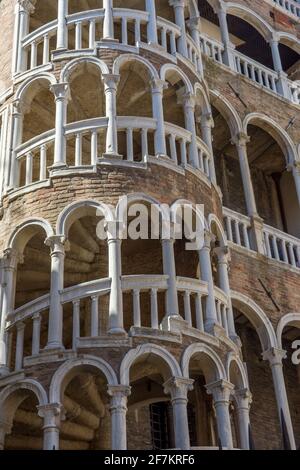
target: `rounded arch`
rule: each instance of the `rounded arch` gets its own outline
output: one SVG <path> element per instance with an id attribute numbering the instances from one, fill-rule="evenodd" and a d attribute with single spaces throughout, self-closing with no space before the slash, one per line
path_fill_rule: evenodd
<path id="1" fill-rule="evenodd" d="M 292 140 L 285 130 L 281 128 L 279 124 L 278 124 L 272 119 L 270 117 L 260 113 L 252 113 L 247 115 L 243 123 L 243 132 L 247 135 L 248 126 L 251 124 L 261 128 L 270 134 L 280 147 L 285 156 L 287 164 L 293 165 L 295 161 L 299 160 L 299 158 L 296 147 Z"/>
<path id="2" fill-rule="evenodd" d="M 22 254 L 26 245 L 31 238 L 41 229 L 45 232 L 45 238 L 49 238 L 55 234 L 51 225 L 47 220 L 40 218 L 31 218 L 33 219 L 28 219 L 23 222 L 16 227 L 11 235 L 10 235 L 8 243 L 8 248 L 16 249 L 18 251 Z"/>
<path id="3" fill-rule="evenodd" d="M 254 11 L 246 6 L 239 4 L 231 2 L 225 2 L 226 13 L 238 17 L 243 20 L 247 22 L 251 25 L 263 36 L 266 41 L 269 41 L 273 34 L 274 30 L 263 18 Z"/>
<path id="4" fill-rule="evenodd" d="M 204 86 L 203 86 L 198 82 L 197 82 L 194 87 L 194 92 L 196 96 L 196 100 L 198 103 L 203 113 L 210 114 L 211 112 L 211 108 L 209 98 L 209 90 L 206 90 Z"/>
<path id="5" fill-rule="evenodd" d="M 206 364 L 206 371 L 203 372 L 209 377 L 207 377 L 211 382 L 223 379 L 226 379 L 226 372 L 223 364 L 219 356 L 213 349 L 206 345 L 198 343 L 194 343 L 187 347 L 183 353 L 182 357 L 181 362 L 182 373 L 184 377 L 189 378 L 190 374 L 190 364 L 191 360 L 195 355 L 199 354 L 203 354 L 207 359 Z M 215 370 L 209 370 L 212 365 Z"/>
<path id="6" fill-rule="evenodd" d="M 280 31 L 276 32 L 276 38 L 283 44 L 284 44 L 299 54 L 300 54 L 300 42 L 298 38 L 294 35 L 290 33 L 283 31 Z"/>
<path id="7" fill-rule="evenodd" d="M 233 307 L 237 308 L 240 311 L 245 315 L 256 330 L 260 340 L 262 347 L 263 352 L 271 348 L 276 348 L 278 347 L 276 335 L 272 324 L 267 316 L 259 306 L 251 299 L 243 294 L 235 291 L 231 291 L 231 296 Z"/>
<path id="8" fill-rule="evenodd" d="M 89 63 L 93 64 L 97 66 L 101 72 L 101 74 L 109 74 L 109 69 L 107 65 L 101 60 L 97 58 L 93 57 L 83 57 L 79 58 L 76 58 L 71 61 L 62 69 L 60 77 L 60 81 L 63 82 L 68 82 L 70 77 L 73 72 L 77 67 L 78 66 L 83 63 Z"/>
<path id="9" fill-rule="evenodd" d="M 77 201 L 71 204 L 64 209 L 60 214 L 57 221 L 56 229 L 56 233 L 67 238 L 69 230 L 73 222 L 79 217 L 86 214 L 90 210 L 95 211 L 102 213 L 106 221 L 114 221 L 115 219 L 113 211 L 111 207 L 104 203 L 99 202 L 92 200 L 84 200 L 80 201 Z"/>
<path id="10" fill-rule="evenodd" d="M 17 90 L 15 100 L 18 101 L 22 101 L 24 98 L 24 96 L 29 88 L 36 82 L 43 81 L 48 81 L 49 83 L 49 87 L 57 83 L 57 81 L 54 75 L 48 72 L 44 72 L 46 73 L 39 74 L 29 78 L 23 82 Z"/>
<path id="11" fill-rule="evenodd" d="M 229 352 L 226 358 L 226 372 L 228 381 L 233 384 L 239 389 L 249 389 L 249 384 L 248 377 L 246 372 L 245 367 L 238 355 L 232 352 Z M 234 363 L 234 370 L 231 369 Z"/>
<path id="12" fill-rule="evenodd" d="M 211 105 L 218 109 L 218 110 L 222 115 L 226 119 L 230 129 L 231 134 L 232 138 L 243 130 L 243 126 L 242 121 L 235 109 L 227 99 L 221 94 L 218 91 L 212 90 L 210 91 L 211 99 Z"/>
<path id="13" fill-rule="evenodd" d="M 160 346 L 152 344 L 144 344 L 139 346 L 135 349 L 129 351 L 125 356 L 121 364 L 120 371 L 120 382 L 122 385 L 129 386 L 130 384 L 130 370 L 132 366 L 136 361 L 144 356 L 154 356 L 159 359 L 161 359 L 169 372 L 170 377 L 182 377 L 181 369 L 176 359 L 171 355 L 169 351 Z"/>
<path id="14" fill-rule="evenodd" d="M 135 54 L 124 54 L 120 56 L 114 61 L 113 65 L 112 72 L 115 76 L 120 74 L 120 70 L 124 64 L 131 62 L 139 62 L 145 66 L 149 71 L 150 79 L 158 79 L 159 77 L 158 73 L 154 66 L 146 59 L 142 57 Z"/>
<path id="15" fill-rule="evenodd" d="M 284 329 L 289 325 L 298 327 L 300 330 L 300 313 L 290 313 L 281 318 L 281 319 L 278 324 L 277 328 L 276 333 L 278 344 L 280 349 L 282 349 L 282 337 Z"/>
<path id="16" fill-rule="evenodd" d="M 176 73 L 179 75 L 183 82 L 186 87 L 187 91 L 188 92 L 192 94 L 194 93 L 194 89 L 192 84 L 189 79 L 185 74 L 177 65 L 168 63 L 163 65 L 160 71 L 160 78 L 164 81 L 166 81 L 166 76 L 169 71 Z"/>
<path id="17" fill-rule="evenodd" d="M 210 229 L 211 233 L 215 224 L 221 243 L 223 248 L 224 247 L 227 246 L 227 237 L 225 233 L 225 231 L 222 224 L 218 218 L 215 214 L 210 214 L 208 218 L 209 231 Z"/>
<path id="18" fill-rule="evenodd" d="M 51 381 L 50 387 L 49 398 L 51 403 L 61 403 L 64 390 L 68 383 L 76 374 L 78 368 L 85 366 L 93 367 L 103 373 L 107 380 L 108 384 L 114 386 L 118 384 L 118 382 L 116 374 L 112 367 L 104 360 L 101 358 L 97 358 L 89 356 L 84 357 L 79 359 L 73 359 L 66 362 L 56 371 Z"/>
<path id="19" fill-rule="evenodd" d="M 13 417 L 17 409 L 26 397 L 26 393 L 18 397 L 15 396 L 15 394 L 21 391 L 25 391 L 31 392 L 35 395 L 40 406 L 47 405 L 48 403 L 48 399 L 46 391 L 40 383 L 32 379 L 26 379 L 7 386 L 0 393 L 0 416 L 6 423 L 12 424 Z"/>

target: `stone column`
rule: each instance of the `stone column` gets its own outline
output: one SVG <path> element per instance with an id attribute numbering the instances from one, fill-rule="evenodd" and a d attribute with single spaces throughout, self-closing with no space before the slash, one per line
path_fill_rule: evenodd
<path id="1" fill-rule="evenodd" d="M 117 121 L 117 105 L 116 101 L 117 91 L 117 87 L 120 79 L 120 75 L 104 74 L 102 76 L 103 80 L 106 100 L 106 116 L 108 119 L 108 124 L 106 142 L 106 153 L 102 156 L 109 158 L 122 158 L 118 153 L 118 144 Z"/>
<path id="2" fill-rule="evenodd" d="M 127 386 L 119 385 L 114 386 L 110 385 L 108 387 L 108 393 L 111 397 L 111 404 L 110 408 L 111 416 L 111 440 L 112 438 L 111 446 L 112 450 L 127 450 L 127 434 L 126 425 L 127 403 L 127 398 L 131 393 L 131 387 Z"/>
<path id="3" fill-rule="evenodd" d="M 63 310 L 60 293 L 64 287 L 64 272 L 65 246 L 65 241 L 64 237 L 58 236 L 52 236 L 45 241 L 46 245 L 50 247 L 51 253 L 51 276 L 50 299 L 50 305 L 48 327 L 48 341 L 46 349 L 63 349 Z"/>
<path id="4" fill-rule="evenodd" d="M 4 375 L 8 372 L 7 365 L 7 356 L 6 337 L 5 333 L 7 317 L 14 309 L 15 297 L 16 284 L 17 264 L 21 261 L 19 253 L 13 249 L 9 249 L 4 252 L 4 257 L 2 260 L 3 280 L 2 287 L 2 308 L 0 330 L 0 376 Z"/>
<path id="5" fill-rule="evenodd" d="M 224 380 L 221 380 L 214 383 L 210 384 L 206 386 L 207 392 L 213 396 L 213 400 L 216 414 L 218 433 L 221 444 L 223 448 L 232 449 L 233 447 L 233 443 L 231 426 L 230 413 L 229 414 L 230 397 L 234 389 L 234 385 Z"/>
<path id="6" fill-rule="evenodd" d="M 229 281 L 229 271 L 230 253 L 228 247 L 220 247 L 215 249 L 215 252 L 217 256 L 218 262 L 218 271 L 220 287 L 225 293 L 228 299 L 228 319 L 227 317 L 228 325 L 229 335 L 233 340 L 237 340 L 237 334 L 235 328 L 233 309 L 231 299 L 231 293 Z"/>
<path id="7" fill-rule="evenodd" d="M 292 171 L 295 184 L 295 186 L 297 194 L 299 206 L 300 208 L 300 161 L 297 161 L 292 167 Z"/>
<path id="8" fill-rule="evenodd" d="M 199 160 L 198 155 L 197 140 L 195 120 L 195 109 L 196 103 L 195 96 L 189 93 L 182 95 L 182 100 L 185 118 L 185 126 L 187 131 L 191 132 L 191 142 L 189 150 L 189 162 L 194 168 L 199 168 Z M 178 100 L 181 102 L 181 99 Z"/>
<path id="9" fill-rule="evenodd" d="M 178 301 L 176 279 L 176 269 L 174 251 L 174 247 L 175 239 L 162 239 L 163 261 L 163 266 L 164 274 L 168 276 L 168 290 L 166 296 L 166 313 L 167 317 L 173 316 L 178 317 L 179 313 Z"/>
<path id="10" fill-rule="evenodd" d="M 122 264 L 121 243 L 122 243 L 116 230 L 114 230 L 108 234 L 108 253 L 109 273 L 109 277 L 111 280 L 111 287 L 109 307 L 109 334 L 119 334 L 124 335 L 123 310 L 122 281 Z"/>
<path id="11" fill-rule="evenodd" d="M 252 404 L 252 395 L 247 388 L 242 390 L 236 390 L 235 392 L 236 406 L 236 410 L 238 422 L 239 430 L 240 445 L 242 450 L 249 450 L 250 446 L 250 438 L 249 434 L 250 424 L 250 415 L 249 417 L 251 402 Z"/>
<path id="12" fill-rule="evenodd" d="M 274 69 L 278 74 L 278 91 L 281 95 L 290 100 L 292 96 L 291 97 L 291 92 L 289 88 L 287 79 L 289 79 L 287 75 L 284 71 L 282 66 L 282 62 L 279 49 L 279 40 L 275 33 L 269 41 L 271 49 L 274 67 Z"/>
<path id="13" fill-rule="evenodd" d="M 148 43 L 152 45 L 158 45 L 157 24 L 156 7 L 155 0 L 145 0 L 146 11 L 147 10 L 149 14 L 149 20 L 147 28 L 147 35 Z"/>
<path id="14" fill-rule="evenodd" d="M 53 168 L 61 168 L 66 167 L 66 146 L 65 129 L 67 117 L 67 106 L 69 95 L 69 85 L 66 83 L 59 83 L 51 86 L 51 90 L 54 94 L 56 106 L 55 127 L 55 140 L 54 161 Z"/>
<path id="15" fill-rule="evenodd" d="M 192 380 L 180 377 L 171 377 L 164 385 L 164 392 L 171 395 L 171 400 L 173 411 L 175 445 L 176 449 L 185 450 L 190 450 L 190 445 L 189 430 L 187 409 L 188 399 L 188 391 L 193 389 L 194 380 Z"/>
<path id="16" fill-rule="evenodd" d="M 61 420 L 64 419 L 63 413 L 63 409 L 62 405 L 56 403 L 54 404 L 49 404 L 41 406 L 38 406 L 38 415 L 44 420 L 43 429 L 43 435 L 44 433 L 43 442 L 43 450 L 59 450 L 59 435 Z"/>
<path id="17" fill-rule="evenodd" d="M 212 128 L 214 127 L 214 123 L 213 119 L 212 114 L 208 113 L 209 114 L 203 114 L 201 117 L 201 129 L 203 141 L 205 142 L 209 149 L 211 154 L 211 157 L 209 161 L 210 175 L 212 183 L 217 184 L 217 181 L 215 167 L 213 147 Z"/>
<path id="18" fill-rule="evenodd" d="M 22 143 L 23 127 L 23 119 L 24 107 L 20 100 L 15 100 L 12 105 L 12 114 L 13 122 L 12 126 L 13 130 L 13 136 L 11 157 L 11 161 L 9 183 L 9 189 L 14 189 L 19 186 L 19 165 L 17 159 L 17 153 L 16 151 L 18 147 Z"/>
<path id="19" fill-rule="evenodd" d="M 15 365 L 15 371 L 17 372 L 23 369 L 23 365 L 24 347 L 24 339 L 25 327 L 25 323 L 21 322 L 18 322 L 16 326 L 17 334 L 16 344 Z"/>
<path id="20" fill-rule="evenodd" d="M 293 427 L 290 412 L 284 377 L 283 370 L 283 365 L 282 361 L 286 358 L 287 354 L 285 351 L 278 349 L 273 348 L 269 350 L 264 352 L 263 355 L 264 360 L 268 360 L 271 368 L 275 393 L 280 422 L 282 418 L 282 412 L 285 419 L 286 424 L 291 447 L 294 451 L 296 448 Z"/>
<path id="21" fill-rule="evenodd" d="M 184 57 L 188 57 L 187 42 L 185 19 L 184 9 L 185 7 L 185 0 L 169 0 L 170 7 L 171 6 L 173 6 L 175 15 L 175 20 L 176 24 L 180 27 L 181 31 L 181 35 L 179 39 L 178 44 L 179 51 Z"/>
<path id="22" fill-rule="evenodd" d="M 34 13 L 35 9 L 33 3 L 29 0 L 18 0 L 19 8 L 19 13 L 18 11 L 19 17 L 18 43 L 17 64 L 17 72 L 20 73 L 26 71 L 27 67 L 27 50 L 23 49 L 22 42 L 24 38 L 29 34 L 30 15 Z"/>
<path id="23" fill-rule="evenodd" d="M 201 77 L 205 76 L 204 75 L 202 58 L 201 49 L 200 38 L 201 18 L 199 17 L 194 17 L 189 19 L 188 24 L 189 29 L 192 37 L 194 41 L 197 46 L 199 57 L 197 70 Z"/>
<path id="24" fill-rule="evenodd" d="M 200 265 L 201 277 L 203 281 L 207 282 L 208 286 L 208 295 L 206 303 L 205 328 L 206 332 L 213 332 L 215 324 L 218 324 L 214 291 L 214 285 L 212 272 L 211 261 L 211 246 L 212 236 L 209 232 L 205 231 L 204 236 L 204 242 L 203 247 L 199 253 L 199 259 Z"/>
<path id="25" fill-rule="evenodd" d="M 68 49 L 68 32 L 66 18 L 68 14 L 68 0 L 58 0 L 58 16 L 57 37 L 57 50 L 64 50 Z"/>
<path id="26" fill-rule="evenodd" d="M 163 90 L 167 87 L 167 83 L 159 79 L 154 79 L 151 81 L 152 103 L 153 118 L 157 120 L 157 127 L 155 133 L 155 152 L 156 156 L 166 156 L 166 147 L 165 126 L 164 121 L 163 98 Z"/>
<path id="27" fill-rule="evenodd" d="M 113 40 L 114 40 L 114 31 L 113 10 L 113 0 L 103 0 L 103 7 L 105 11 L 104 21 L 103 28 L 103 39 L 108 41 Z"/>
<path id="28" fill-rule="evenodd" d="M 231 43 L 230 38 L 227 21 L 226 5 L 224 1 L 220 1 L 220 8 L 218 8 L 216 12 L 218 16 L 221 33 L 222 40 L 224 47 L 223 59 L 225 64 L 229 66 L 232 70 L 236 71 L 236 66 L 234 54 L 234 50 L 235 46 Z"/>

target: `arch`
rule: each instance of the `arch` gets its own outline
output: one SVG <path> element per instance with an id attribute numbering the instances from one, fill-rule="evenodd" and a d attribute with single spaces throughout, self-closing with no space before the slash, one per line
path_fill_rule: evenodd
<path id="1" fill-rule="evenodd" d="M 184 83 L 186 87 L 188 92 L 192 94 L 194 93 L 194 89 L 192 84 L 187 76 L 182 71 L 177 65 L 171 64 L 168 63 L 163 65 L 160 71 L 160 76 L 163 81 L 166 81 L 166 76 L 168 71 L 172 71 L 178 74 Z"/>
<path id="2" fill-rule="evenodd" d="M 62 69 L 60 77 L 60 82 L 68 82 L 70 77 L 72 73 L 76 68 L 79 65 L 83 63 L 91 63 L 97 66 L 100 70 L 102 74 L 109 74 L 109 69 L 107 65 L 101 60 L 97 58 L 93 57 L 82 57 L 71 60 L 63 69 Z"/>
<path id="3" fill-rule="evenodd" d="M 106 361 L 101 358 L 97 358 L 90 356 L 84 356 L 83 358 L 77 359 L 73 359 L 66 362 L 56 371 L 51 381 L 50 388 L 49 397 L 51 403 L 62 403 L 62 396 L 64 389 L 67 385 L 67 380 L 72 374 L 72 370 L 75 374 L 78 368 L 84 366 L 88 366 L 93 367 L 98 370 L 105 375 L 106 378 L 109 385 L 114 385 L 114 386 L 118 384 L 117 376 L 113 369 Z"/>
<path id="4" fill-rule="evenodd" d="M 45 80 L 49 82 L 49 86 L 53 85 L 57 83 L 57 81 L 54 75 L 48 72 L 44 72 L 46 73 L 39 74 L 29 78 L 23 82 L 21 86 L 18 89 L 16 93 L 15 101 L 22 101 L 26 92 L 31 86 L 32 84 L 41 80 Z"/>
<path id="5" fill-rule="evenodd" d="M 247 374 L 245 368 L 244 364 L 238 356 L 238 355 L 232 352 L 227 353 L 226 362 L 226 372 L 228 381 L 236 386 L 238 386 L 238 389 L 249 389 L 249 383 Z M 231 369 L 232 363 L 236 363 L 235 364 L 239 373 L 239 378 L 238 376 L 237 380 L 233 380 L 231 376 Z"/>
<path id="6" fill-rule="evenodd" d="M 196 96 L 196 102 L 197 100 L 197 92 L 199 91 L 201 98 L 199 104 L 201 111 L 207 114 L 210 114 L 211 112 L 211 108 L 209 100 L 209 90 L 207 90 L 198 82 L 197 82 L 194 87 L 194 92 Z"/>
<path id="7" fill-rule="evenodd" d="M 137 359 L 141 358 L 144 356 L 154 356 L 161 359 L 166 366 L 170 373 L 170 377 L 182 377 L 181 369 L 177 361 L 167 350 L 160 346 L 152 344 L 144 344 L 139 346 L 135 349 L 129 351 L 125 356 L 121 364 L 120 371 L 120 382 L 122 385 L 129 386 L 130 384 L 130 371 L 131 367 Z"/>
<path id="8" fill-rule="evenodd" d="M 263 36 L 266 41 L 270 40 L 272 36 L 274 31 L 272 27 L 261 17 L 257 13 L 251 9 L 243 5 L 231 2 L 225 2 L 225 6 L 227 14 L 230 14 L 239 18 L 247 22 L 251 25 Z"/>
<path id="9" fill-rule="evenodd" d="M 280 349 L 282 349 L 282 335 L 284 330 L 287 325 L 296 326 L 300 329 L 300 313 L 290 313 L 281 318 L 281 319 L 278 324 L 276 333 L 277 337 L 278 344 Z"/>
<path id="10" fill-rule="evenodd" d="M 260 113 L 251 113 L 246 116 L 243 123 L 243 130 L 246 135 L 247 133 L 248 125 L 252 124 L 260 127 L 271 135 L 280 147 L 285 156 L 287 164 L 293 165 L 299 158 L 296 147 L 287 132 L 283 129 L 272 119 L 270 117 Z"/>
<path id="11" fill-rule="evenodd" d="M 171 209 L 171 221 L 174 223 L 179 223 L 178 219 L 178 215 L 176 209 L 178 207 L 183 207 L 186 205 L 192 208 L 192 210 L 199 222 L 199 226 L 198 224 L 197 227 L 201 227 L 204 229 L 202 230 L 208 229 L 208 224 L 206 219 L 204 215 L 197 205 L 188 200 L 180 199 L 181 200 L 176 200 L 171 206 L 170 211 Z M 181 220 L 184 224 L 184 219 L 183 221 L 181 217 Z"/>
<path id="12" fill-rule="evenodd" d="M 198 343 L 194 343 L 187 347 L 183 353 L 181 361 L 181 365 L 183 376 L 187 378 L 190 378 L 189 368 L 192 357 L 197 354 L 203 354 L 212 362 L 215 367 L 215 377 L 213 380 L 218 381 L 216 380 L 226 379 L 226 372 L 223 364 L 217 353 L 212 349 L 208 346 L 203 344 Z"/>
<path id="13" fill-rule="evenodd" d="M 45 233 L 47 239 L 55 234 L 51 225 L 47 220 L 40 218 L 32 218 L 26 220 L 17 226 L 12 233 L 9 238 L 8 244 L 8 248 L 17 249 L 21 253 L 23 253 L 24 249 L 28 242 L 35 234 L 40 227 Z"/>
<path id="14" fill-rule="evenodd" d="M 158 73 L 154 66 L 146 59 L 142 57 L 135 54 L 125 54 L 121 55 L 115 60 L 113 64 L 112 73 L 115 75 L 119 75 L 121 67 L 126 63 L 131 62 L 139 62 L 143 64 L 149 71 L 150 77 L 150 79 L 158 79 L 159 77 Z"/>
<path id="15" fill-rule="evenodd" d="M 267 316 L 259 306 L 251 299 L 245 295 L 235 291 L 231 291 L 231 296 L 232 302 L 234 307 L 237 308 L 245 315 L 256 330 L 260 340 L 262 347 L 262 352 L 266 351 L 271 348 L 277 348 L 278 346 L 276 335 L 272 324 Z"/>
<path id="16" fill-rule="evenodd" d="M 211 105 L 215 106 L 218 110 L 226 119 L 230 129 L 231 134 L 232 138 L 243 130 L 243 124 L 241 119 L 234 107 L 231 104 L 222 94 L 215 90 L 210 90 L 211 100 Z"/>
<path id="17" fill-rule="evenodd" d="M 227 237 L 226 235 L 222 224 L 218 218 L 215 214 L 210 214 L 208 218 L 208 220 L 209 230 L 212 231 L 212 228 L 214 224 L 215 224 L 223 247 L 227 246 Z"/>
<path id="18" fill-rule="evenodd" d="M 76 213 L 83 214 L 88 209 L 93 209 L 98 210 L 103 214 L 106 221 L 114 221 L 115 219 L 113 211 L 111 207 L 103 203 L 92 200 L 83 200 L 72 203 L 63 210 L 60 214 L 57 221 L 56 229 L 56 233 L 67 238 L 69 229 L 76 217 Z"/>
<path id="19" fill-rule="evenodd" d="M 126 214 L 125 212 L 131 204 L 144 202 L 148 204 L 155 205 L 160 213 L 163 220 L 168 221 L 169 219 L 167 212 L 158 200 L 144 193 L 131 193 L 133 194 L 126 195 L 122 198 L 120 200 L 117 205 L 116 210 L 117 220 L 122 221 L 126 220 Z"/>
<path id="20" fill-rule="evenodd" d="M 286 45 L 293 50 L 299 54 L 300 54 L 300 42 L 298 38 L 294 35 L 290 33 L 283 31 L 277 31 L 275 36 L 281 43 Z"/>

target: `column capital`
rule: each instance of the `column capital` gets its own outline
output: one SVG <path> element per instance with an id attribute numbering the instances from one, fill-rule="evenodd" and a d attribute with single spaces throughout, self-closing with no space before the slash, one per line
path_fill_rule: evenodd
<path id="1" fill-rule="evenodd" d="M 112 74 L 108 73 L 106 74 L 102 74 L 102 79 L 104 83 L 108 88 L 112 88 L 116 89 L 117 86 L 120 80 L 120 75 L 118 74 Z"/>
<path id="2" fill-rule="evenodd" d="M 246 147 L 248 143 L 249 143 L 251 139 L 250 138 L 247 134 L 243 132 L 239 132 L 233 137 L 231 141 L 232 145 L 234 145 L 242 147 Z"/>
<path id="3" fill-rule="evenodd" d="M 131 394 L 131 388 L 130 386 L 118 385 L 108 385 L 108 395 L 111 396 L 111 403 L 110 410 L 113 412 L 119 412 L 121 411 L 126 412 L 127 410 L 127 399 Z"/>
<path id="4" fill-rule="evenodd" d="M 25 329 L 25 323 L 21 321 L 20 321 L 16 323 L 16 328 L 18 332 L 20 331 L 24 331 Z"/>
<path id="5" fill-rule="evenodd" d="M 268 36 L 267 41 L 270 45 L 273 44 L 277 44 L 278 46 L 280 39 L 280 38 L 279 34 L 275 31 L 274 30 L 271 34 L 270 32 L 269 38 Z"/>
<path id="6" fill-rule="evenodd" d="M 177 8 L 179 7 L 184 8 L 186 3 L 186 1 L 184 0 L 169 0 L 169 5 L 175 7 L 173 8 Z"/>
<path id="7" fill-rule="evenodd" d="M 263 352 L 263 358 L 264 360 L 268 360 L 270 364 L 270 366 L 282 365 L 283 359 L 287 359 L 287 351 L 277 348 L 271 348 L 268 350 Z"/>
<path id="8" fill-rule="evenodd" d="M 214 235 L 209 231 L 205 229 L 203 235 L 203 245 L 202 249 L 207 249 L 211 250 L 211 245 L 214 240 Z"/>
<path id="9" fill-rule="evenodd" d="M 192 30 L 193 29 L 197 29 L 200 33 L 201 25 L 201 18 L 199 15 L 198 17 L 194 17 L 190 18 L 187 22 L 188 27 Z"/>
<path id="10" fill-rule="evenodd" d="M 182 377 L 171 377 L 170 379 L 166 381 L 163 385 L 165 394 L 170 394 L 172 399 L 187 399 L 187 395 L 189 391 L 193 390 L 193 388 L 194 380 Z"/>
<path id="11" fill-rule="evenodd" d="M 52 237 L 48 237 L 45 241 L 45 245 L 49 247 L 50 247 L 51 253 L 52 254 L 59 252 L 63 255 L 69 248 L 69 243 L 65 237 L 63 236 L 50 236 Z"/>
<path id="12" fill-rule="evenodd" d="M 159 93 L 163 93 L 164 90 L 168 88 L 168 84 L 166 81 L 159 78 L 154 78 L 150 80 L 150 85 L 152 93 L 153 92 Z"/>
<path id="13" fill-rule="evenodd" d="M 62 100 L 69 99 L 69 92 L 70 88 L 69 87 L 69 83 L 65 82 L 63 82 L 61 83 L 51 84 L 50 87 L 50 91 L 54 94 L 55 100 Z"/>
<path id="14" fill-rule="evenodd" d="M 12 248 L 7 248 L 9 249 L 4 250 L 2 260 L 3 268 L 7 270 L 12 269 L 16 269 L 18 264 L 21 263 L 22 265 L 23 261 L 23 256 L 17 250 Z"/>
<path id="15" fill-rule="evenodd" d="M 18 3 L 23 10 L 24 11 L 28 14 L 30 15 L 34 13 L 35 11 L 35 6 L 36 0 L 18 0 Z"/>
<path id="16" fill-rule="evenodd" d="M 231 254 L 229 249 L 228 246 L 221 246 L 223 247 L 218 247 L 214 249 L 214 253 L 215 253 L 218 259 L 218 263 L 221 264 L 226 264 L 228 265 L 231 260 Z"/>
<path id="17" fill-rule="evenodd" d="M 200 119 L 201 123 L 202 126 L 211 127 L 209 128 L 214 128 L 214 120 L 212 114 L 212 113 L 207 112 L 209 113 L 204 113 L 202 114 Z"/>
<path id="18" fill-rule="evenodd" d="M 190 92 L 186 92 L 185 90 L 179 89 L 176 94 L 177 94 L 177 96 L 178 104 L 182 104 L 184 107 L 185 108 L 192 108 L 192 110 L 194 110 L 197 103 L 197 100 L 196 95 Z"/>
<path id="19" fill-rule="evenodd" d="M 239 389 L 241 390 L 236 390 L 234 394 L 236 401 L 238 409 L 243 409 L 250 410 L 251 405 L 253 400 L 253 397 L 249 389 Z"/>
<path id="20" fill-rule="evenodd" d="M 229 402 L 230 397 L 235 387 L 234 385 L 226 380 L 223 380 L 223 379 L 207 385 L 205 387 L 209 395 L 213 395 L 213 398 L 215 403 L 224 402 Z"/>
<path id="21" fill-rule="evenodd" d="M 52 403 L 54 404 L 50 404 L 42 405 L 37 407 L 38 411 L 38 416 L 39 416 L 44 419 L 44 425 L 43 429 L 44 429 L 55 426 L 55 427 L 59 427 L 60 425 L 60 421 L 65 419 L 65 412 L 64 408 L 61 404 L 57 403 Z"/>

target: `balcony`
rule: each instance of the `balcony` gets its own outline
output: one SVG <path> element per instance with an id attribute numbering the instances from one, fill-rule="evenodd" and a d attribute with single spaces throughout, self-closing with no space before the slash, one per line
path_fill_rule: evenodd
<path id="1" fill-rule="evenodd" d="M 293 0 L 272 0 L 273 4 L 274 4 L 282 9 L 286 12 L 293 16 L 295 18 L 300 18 L 300 7 L 299 3 Z"/>

